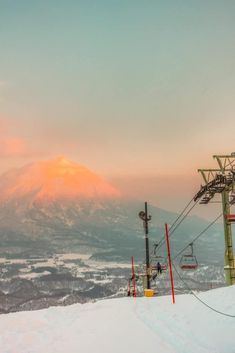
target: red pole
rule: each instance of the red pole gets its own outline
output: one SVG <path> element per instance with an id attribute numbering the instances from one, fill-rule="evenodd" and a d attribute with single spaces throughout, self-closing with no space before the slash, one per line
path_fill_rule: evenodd
<path id="1" fill-rule="evenodd" d="M 134 287 L 133 291 L 134 289 L 133 296 L 136 297 L 136 285 L 135 278 L 134 263 L 134 258 L 132 255 L 132 275 L 133 289 Z"/>
<path id="2" fill-rule="evenodd" d="M 172 268 L 171 258 L 170 249 L 169 239 L 168 226 L 169 225 L 165 224 L 165 232 L 167 245 L 168 255 L 168 259 L 170 270 L 171 290 L 172 288 L 172 299 L 174 305 L 175 303 L 174 286 L 174 284 Z"/>

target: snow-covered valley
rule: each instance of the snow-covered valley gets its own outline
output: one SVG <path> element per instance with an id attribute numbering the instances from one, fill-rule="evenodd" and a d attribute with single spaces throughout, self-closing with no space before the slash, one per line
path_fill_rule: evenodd
<path id="1" fill-rule="evenodd" d="M 131 263 L 123 262 L 116 262 L 100 261 L 94 260 L 90 254 L 70 253 L 72 254 L 57 254 L 48 258 L 0 258 L 0 313 L 5 313 L 26 310 L 36 310 L 45 308 L 50 306 L 65 305 L 70 305 L 76 303 L 84 303 L 103 298 L 112 297 L 124 297 L 127 293 L 127 282 L 131 275 Z M 200 264 L 199 268 L 195 271 L 181 271 L 179 267 L 178 270 L 184 281 L 193 289 L 204 291 L 213 288 L 224 286 L 224 276 L 222 266 Z M 170 294 L 170 284 L 169 273 L 168 271 L 152 280 L 151 286 L 157 290 L 159 296 Z M 139 278 L 137 282 L 138 295 L 143 296 L 143 288 L 142 275 L 145 271 L 144 266 L 137 262 L 135 267 L 136 273 Z M 175 284 L 177 293 L 187 293 L 188 291 L 181 279 L 175 274 Z"/>

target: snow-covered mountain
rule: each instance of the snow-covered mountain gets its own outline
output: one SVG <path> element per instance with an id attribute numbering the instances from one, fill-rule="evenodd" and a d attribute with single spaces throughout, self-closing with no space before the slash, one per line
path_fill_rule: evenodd
<path id="1" fill-rule="evenodd" d="M 91 199 L 115 199 L 121 196 L 119 192 L 101 177 L 91 171 L 85 167 L 74 162 L 68 160 L 63 157 L 58 157 L 52 160 L 42 161 L 30 164 L 18 169 L 12 170 L 6 173 L 0 177 L 0 203 L 6 203 L 13 202 L 17 203 L 17 201 L 27 200 L 29 206 L 35 203 L 51 203 L 58 200 Z"/>
<path id="2" fill-rule="evenodd" d="M 6 353 L 55 353 L 73 353 L 78 352 L 89 353 L 93 352 L 112 353 L 127 353 L 132 352 L 139 353 L 150 352 L 173 353 L 234 353 L 235 307 L 235 286 L 232 286 L 197 294 L 200 299 L 214 309 L 234 317 L 229 317 L 218 313 L 203 304 L 192 295 L 182 295 L 176 296 L 176 304 L 172 305 L 171 297 L 109 299 L 87 304 L 78 304 L 67 307 L 53 307 L 44 310 L 9 314 L 0 316 L 1 343 L 1 352 Z"/>
<path id="3" fill-rule="evenodd" d="M 138 217 L 138 212 L 143 209 L 143 201 L 129 200 L 105 180 L 85 167 L 61 157 L 53 159 L 30 164 L 18 169 L 12 170 L 0 176 L 0 229 L 3 246 L 20 247 L 29 253 L 37 251 L 43 252 L 64 251 L 84 251 L 89 248 L 96 257 L 114 260 L 128 258 L 133 254 L 142 259 L 143 255 L 143 231 L 142 224 Z M 149 210 L 152 216 L 150 235 L 152 241 L 156 241 L 162 237 L 165 222 L 171 223 L 177 216 L 173 213 L 151 206 Z M 177 242 L 172 245 L 180 248 L 183 243 L 188 241 L 193 235 L 207 225 L 206 221 L 193 217 L 189 217 L 180 228 Z M 211 251 L 217 254 L 218 246 L 215 250 L 211 245 L 220 242 L 218 230 L 215 226 L 212 231 L 215 235 L 210 242 Z"/>
<path id="4" fill-rule="evenodd" d="M 143 203 L 135 200 L 126 200 L 124 196 L 101 177 L 76 163 L 67 160 L 62 157 L 51 160 L 34 163 L 6 173 L 0 177 L 0 226 L 3 244 L 9 245 L 20 246 L 31 252 L 32 248 L 32 240 L 34 251 L 52 251 L 56 250 L 65 251 L 76 250 L 80 252 L 88 248 L 99 257 L 109 259 L 129 258 L 131 253 L 142 258 L 143 252 L 143 232 L 142 225 L 137 215 L 143 207 Z M 171 223 L 178 215 L 150 206 L 150 211 L 152 218 L 150 233 L 151 239 L 155 241 L 162 236 L 165 222 Z M 205 221 L 192 217 L 185 221 L 181 228 L 176 245 L 179 247 L 195 233 L 200 230 L 206 225 Z M 209 244 L 218 243 L 218 232 L 212 231 L 217 234 Z M 211 250 L 217 253 L 217 248 Z"/>
<path id="5" fill-rule="evenodd" d="M 92 221 L 92 217 L 120 199 L 120 193 L 101 177 L 91 171 L 85 167 L 65 159 L 64 157 L 59 157 L 52 160 L 38 162 L 30 164 L 18 169 L 12 170 L 4 174 L 0 178 L 0 228 L 14 231 L 17 230 L 17 235 L 25 235 L 31 238 L 40 238 L 49 234 L 55 230 L 66 228 L 70 229 L 82 223 Z"/>
<path id="6" fill-rule="evenodd" d="M 130 258 L 133 254 L 137 263 L 143 262 L 145 255 L 145 247 L 143 225 L 137 214 L 143 209 L 144 202 L 128 199 L 101 177 L 78 164 L 60 157 L 52 160 L 34 163 L 6 173 L 0 177 L 0 234 L 1 238 L 0 259 L 0 312 L 6 312 L 28 308 L 40 308 L 50 305 L 59 305 L 65 295 L 64 305 L 112 295 L 119 295 L 119 288 L 126 288 L 126 279 L 129 275 L 129 268 L 122 269 L 121 265 L 129 264 Z M 214 225 L 193 249 L 201 266 L 194 277 L 196 288 L 208 288 L 213 280 L 213 285 L 223 285 L 221 273 L 223 261 L 223 234 L 221 225 Z M 171 239 L 172 255 L 187 244 L 203 229 L 209 224 L 205 221 L 195 217 L 188 217 L 177 230 Z M 149 230 L 150 251 L 153 252 L 153 243 L 159 241 L 164 234 L 164 222 L 171 223 L 177 218 L 177 214 L 149 205 L 149 209 L 152 219 Z M 72 254 L 76 257 L 74 261 L 62 261 L 63 254 Z M 161 290 L 162 294 L 168 293 L 169 286 L 166 280 Z M 166 257 L 166 249 L 163 245 L 160 255 Z M 90 259 L 85 263 L 82 255 Z M 117 270 L 112 264 L 120 266 Z M 105 266 L 99 265 L 106 260 Z M 99 266 L 103 267 L 98 271 Z"/>

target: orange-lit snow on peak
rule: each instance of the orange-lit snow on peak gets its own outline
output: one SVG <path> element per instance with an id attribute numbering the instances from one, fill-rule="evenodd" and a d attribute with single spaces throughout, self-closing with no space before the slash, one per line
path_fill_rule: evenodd
<path id="1" fill-rule="evenodd" d="M 34 200 L 46 200 L 62 198 L 73 198 L 77 197 L 90 198 L 115 198 L 120 196 L 119 192 L 105 181 L 104 179 L 92 172 L 85 167 L 64 158 L 60 156 L 53 160 L 43 161 L 26 166 L 18 170 L 7 173 L 1 177 L 0 182 L 1 199 L 9 199 L 32 195 Z"/>

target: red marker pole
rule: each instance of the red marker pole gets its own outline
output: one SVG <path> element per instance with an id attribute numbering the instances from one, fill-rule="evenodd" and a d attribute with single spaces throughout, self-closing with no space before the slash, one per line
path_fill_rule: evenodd
<path id="1" fill-rule="evenodd" d="M 165 224 L 165 232 L 167 245 L 168 255 L 168 259 L 170 270 L 171 290 L 172 288 L 172 299 L 174 305 L 175 303 L 174 286 L 173 274 L 172 269 L 171 257 L 170 250 L 169 237 L 168 226 L 169 225 Z"/>
<path id="2" fill-rule="evenodd" d="M 135 278 L 134 263 L 134 258 L 132 255 L 132 276 L 133 290 L 133 296 L 136 297 L 136 283 Z"/>

